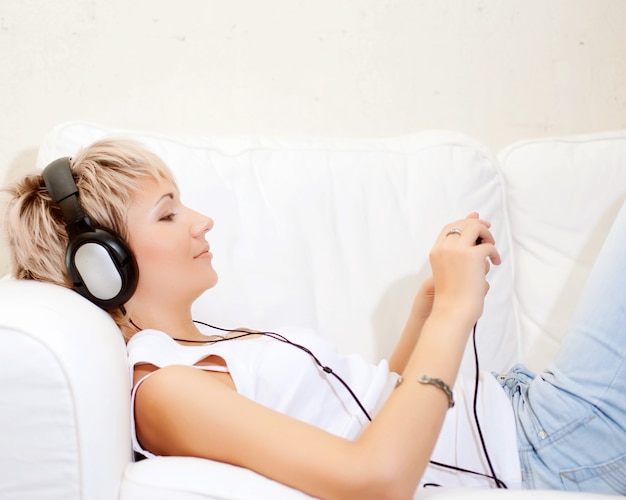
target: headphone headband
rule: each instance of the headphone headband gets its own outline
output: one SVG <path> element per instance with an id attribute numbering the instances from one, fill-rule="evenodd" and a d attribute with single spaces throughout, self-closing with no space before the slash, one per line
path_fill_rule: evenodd
<path id="1" fill-rule="evenodd" d="M 47 188 L 54 203 L 58 203 L 70 196 L 77 195 L 78 190 L 74 180 L 70 166 L 71 157 L 63 157 L 52 162 L 44 169 L 42 174 Z"/>
<path id="2" fill-rule="evenodd" d="M 66 229 L 71 240 L 79 234 L 93 230 L 90 220 L 84 213 L 78 201 L 78 190 L 74 180 L 70 166 L 70 157 L 64 157 L 56 160 L 49 164 L 44 170 L 42 174 L 47 188 L 53 202 L 59 206 L 62 212 L 66 225 Z"/>

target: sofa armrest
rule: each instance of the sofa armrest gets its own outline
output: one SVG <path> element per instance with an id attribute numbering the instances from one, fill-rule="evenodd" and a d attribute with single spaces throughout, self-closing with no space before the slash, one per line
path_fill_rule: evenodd
<path id="1" fill-rule="evenodd" d="M 124 343 L 119 330 L 109 315 L 70 290 L 46 283 L 8 279 L 0 281 L 0 416 L 0 464 L 4 478 L 0 484 L 0 498 L 51 498 L 76 499 L 117 498 L 124 469 L 130 460 L 129 379 Z"/>

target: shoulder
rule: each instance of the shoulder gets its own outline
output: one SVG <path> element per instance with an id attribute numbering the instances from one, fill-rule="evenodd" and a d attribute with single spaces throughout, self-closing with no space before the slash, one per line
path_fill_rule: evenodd
<path id="1" fill-rule="evenodd" d="M 156 330 L 143 330 L 134 334 L 128 341 L 126 347 L 129 359 L 131 362 L 136 362 L 147 361 L 141 358 L 157 356 L 164 352 L 173 352 L 176 348 L 176 342 L 170 336 L 163 332 Z"/>
<path id="2" fill-rule="evenodd" d="M 212 354 L 215 349 L 210 346 L 181 346 L 171 337 L 162 331 L 154 330 L 143 330 L 134 335 L 127 343 L 127 348 L 128 362 L 131 372 L 137 381 L 136 372 L 143 365 L 152 365 L 158 368 L 162 368 L 174 365 L 182 365 L 191 366 L 196 364 L 201 360 Z"/>
<path id="3" fill-rule="evenodd" d="M 217 407 L 229 413 L 228 407 L 232 405 L 231 401 L 238 396 L 227 380 L 222 380 L 229 374 L 204 371 L 196 367 L 184 365 L 174 365 L 158 368 L 153 365 L 140 365 L 135 368 L 135 380 L 143 379 L 136 389 L 134 408 L 137 434 L 144 447 L 156 454 L 195 454 L 178 448 L 191 437 L 190 431 L 196 432 L 203 426 L 212 426 L 218 416 Z"/>

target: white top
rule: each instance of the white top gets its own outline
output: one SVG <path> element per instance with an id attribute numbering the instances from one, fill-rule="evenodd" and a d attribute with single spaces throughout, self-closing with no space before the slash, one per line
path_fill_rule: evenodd
<path id="1" fill-rule="evenodd" d="M 311 356 L 292 345 L 264 336 L 189 346 L 179 344 L 166 334 L 156 330 L 143 330 L 133 336 L 127 345 L 131 378 L 135 366 L 146 363 L 161 367 L 172 365 L 191 366 L 209 356 L 220 356 L 227 365 L 201 365 L 198 369 L 230 372 L 238 393 L 258 403 L 347 439 L 356 439 L 368 422 L 357 404 L 340 382 L 317 366 Z M 372 418 L 396 385 L 398 375 L 390 371 L 386 359 L 374 366 L 357 355 L 343 356 L 329 342 L 308 330 L 291 328 L 280 330 L 281 335 L 309 349 L 323 364 L 333 369 L 357 395 Z M 487 374 L 481 377 L 479 396 L 479 418 L 492 462 L 498 475 L 510 487 L 519 487 L 521 481 L 512 408 L 503 390 L 491 375 Z M 473 382 L 460 380 L 455 387 L 456 406 L 448 412 L 442 432 L 433 455 L 434 460 L 484 473 L 488 471 L 473 421 Z M 492 486 L 489 480 L 430 466 L 424 475 L 423 482 L 452 486 L 472 485 L 486 487 Z M 134 449 L 148 457 L 155 456 L 143 449 L 137 439 L 134 421 L 134 398 L 138 387 L 148 375 L 136 383 L 132 393 L 132 438 Z"/>
<path id="2" fill-rule="evenodd" d="M 515 418 L 512 406 L 506 394 L 492 374 L 483 371 L 480 375 L 477 403 L 478 419 L 488 453 L 497 476 L 511 489 L 520 489 L 522 480 L 517 441 Z M 454 387 L 455 406 L 448 411 L 431 459 L 437 462 L 454 465 L 485 474 L 489 474 L 489 468 L 483 452 L 473 412 L 475 382 L 473 378 L 459 376 Z M 494 480 L 430 465 L 425 471 L 420 484 L 433 483 L 444 486 L 495 488 Z"/>

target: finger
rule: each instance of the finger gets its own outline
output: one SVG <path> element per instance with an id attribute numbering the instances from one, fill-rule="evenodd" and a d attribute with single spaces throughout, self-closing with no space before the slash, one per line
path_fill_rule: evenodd
<path id="1" fill-rule="evenodd" d="M 487 221 L 479 220 L 477 221 L 482 225 L 478 227 L 479 232 L 476 238 L 476 245 L 483 243 L 491 244 L 495 244 L 495 240 L 490 230 L 490 223 Z"/>
<path id="2" fill-rule="evenodd" d="M 487 227 L 491 227 L 491 225 L 490 221 L 483 219 L 481 219 L 478 212 L 471 212 L 471 213 L 467 215 L 466 219 L 472 219 L 477 220 L 481 223 Z"/>
<path id="3" fill-rule="evenodd" d="M 485 242 L 493 244 L 496 243 L 489 229 L 491 225 L 489 221 L 471 218 L 467 218 L 444 226 L 440 234 L 440 238 L 445 239 L 453 236 L 452 240 L 462 239 L 466 241 L 468 240 L 475 244 L 479 244 Z"/>
<path id="4" fill-rule="evenodd" d="M 487 254 L 486 256 L 493 265 L 500 265 L 501 263 L 501 257 L 499 253 L 495 247 L 491 244 L 484 247 L 487 249 Z"/>
<path id="5" fill-rule="evenodd" d="M 479 245 L 486 251 L 485 256 L 486 260 L 491 262 L 491 264 L 496 265 L 501 265 L 501 257 L 499 253 L 495 247 L 495 240 L 490 230 L 483 226 L 475 243 L 478 247 Z"/>

